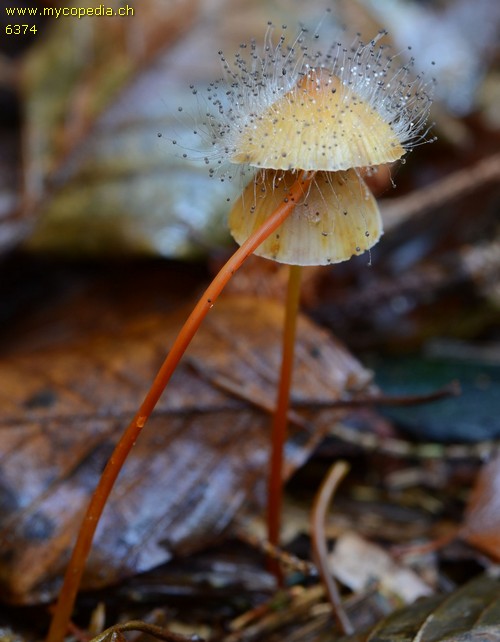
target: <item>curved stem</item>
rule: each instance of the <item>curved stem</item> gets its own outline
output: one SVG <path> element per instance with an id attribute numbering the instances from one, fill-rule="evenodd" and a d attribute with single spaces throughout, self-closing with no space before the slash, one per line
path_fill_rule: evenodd
<path id="1" fill-rule="evenodd" d="M 236 251 L 219 272 L 208 287 L 194 308 L 178 335 L 138 411 L 121 437 L 102 474 L 97 487 L 92 496 L 81 526 L 65 575 L 62 587 L 48 634 L 47 642 L 61 642 L 65 636 L 84 569 L 98 522 L 117 477 L 129 453 L 170 379 L 180 360 L 203 320 L 234 273 L 265 239 L 274 232 L 291 213 L 312 180 L 314 173 L 301 173 L 290 189 L 287 198 L 256 231 Z"/>
<path id="2" fill-rule="evenodd" d="M 349 468 L 348 464 L 342 460 L 332 466 L 315 499 L 311 517 L 311 535 L 314 561 L 325 585 L 334 616 L 343 634 L 348 635 L 353 633 L 354 629 L 348 617 L 343 608 L 338 590 L 334 579 L 329 569 L 325 527 L 326 517 L 330 503 L 339 483 L 347 473 Z"/>
<path id="3" fill-rule="evenodd" d="M 158 639 L 164 642 L 191 642 L 195 639 L 199 642 L 203 642 L 203 639 L 196 636 L 186 636 L 174 633 L 163 628 L 149 623 L 137 620 L 134 620 L 112 626 L 90 640 L 90 642 L 111 642 L 115 636 L 118 640 L 116 634 L 127 632 L 139 632 Z"/>
<path id="4" fill-rule="evenodd" d="M 268 532 L 268 540 L 272 546 L 279 546 L 283 491 L 283 465 L 284 447 L 288 422 L 288 416 L 295 344 L 296 327 L 300 295 L 301 266 L 290 265 L 286 301 L 281 370 L 276 409 L 274 415 L 272 429 L 270 470 L 268 484 L 267 524 Z M 279 566 L 276 560 L 268 559 L 268 567 L 280 578 Z"/>

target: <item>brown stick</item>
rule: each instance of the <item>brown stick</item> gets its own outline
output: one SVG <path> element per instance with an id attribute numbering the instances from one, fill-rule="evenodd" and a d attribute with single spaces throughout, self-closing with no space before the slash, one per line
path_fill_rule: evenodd
<path id="1" fill-rule="evenodd" d="M 348 635 L 353 633 L 354 629 L 342 605 L 339 593 L 334 579 L 329 569 L 325 527 L 325 520 L 332 497 L 338 485 L 348 471 L 348 464 L 340 460 L 332 466 L 318 493 L 315 498 L 311 518 L 311 530 L 313 557 L 319 573 L 325 585 L 334 616 L 343 634 Z"/>
<path id="2" fill-rule="evenodd" d="M 498 153 L 483 159 L 474 165 L 457 171 L 428 186 L 401 197 L 382 201 L 380 205 L 386 231 L 391 230 L 418 214 L 423 214 L 438 207 L 443 204 L 461 198 L 478 189 L 478 187 L 500 179 L 500 155 Z"/>
<path id="3" fill-rule="evenodd" d="M 203 642 L 203 639 L 198 636 L 194 636 L 186 637 L 182 635 L 174 633 L 158 626 L 137 620 L 115 625 L 109 628 L 90 640 L 90 642 L 105 642 L 113 639 L 113 635 L 130 631 L 138 631 L 154 637 L 165 642 L 192 642 L 196 639 L 196 642 Z"/>

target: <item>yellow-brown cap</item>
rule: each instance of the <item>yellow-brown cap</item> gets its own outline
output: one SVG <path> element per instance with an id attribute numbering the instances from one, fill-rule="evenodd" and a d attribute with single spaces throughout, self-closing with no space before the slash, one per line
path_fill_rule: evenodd
<path id="1" fill-rule="evenodd" d="M 250 114 L 245 122 L 241 124 L 232 146 L 234 152 L 230 158 L 231 162 L 248 164 L 255 167 L 282 170 L 294 169 L 335 171 L 381 164 L 394 161 L 402 157 L 405 151 L 394 131 L 375 108 L 358 96 L 336 76 L 322 68 L 318 69 L 310 68 L 291 90 L 261 113 Z"/>
<path id="2" fill-rule="evenodd" d="M 363 253 L 377 242 L 382 233 L 382 223 L 376 201 L 357 171 L 352 169 L 347 171 L 318 173 L 302 203 L 297 204 L 293 212 L 280 228 L 257 249 L 255 254 L 287 264 L 302 265 L 324 265 L 348 260 L 351 256 Z M 261 172 L 248 184 L 243 193 L 234 204 L 229 217 L 229 227 L 234 238 L 240 245 L 251 235 L 287 197 L 287 192 L 296 178 L 296 173 L 268 170 Z"/>

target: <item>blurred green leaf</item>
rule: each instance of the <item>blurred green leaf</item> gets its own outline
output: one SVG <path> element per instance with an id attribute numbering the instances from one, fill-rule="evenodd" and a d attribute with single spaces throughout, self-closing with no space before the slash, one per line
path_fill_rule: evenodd
<path id="1" fill-rule="evenodd" d="M 450 356 L 439 357 L 414 356 L 379 358 L 370 364 L 375 370 L 377 383 L 388 395 L 408 395 L 429 393 L 455 380 L 459 381 L 462 392 L 460 396 L 443 400 L 430 404 L 384 409 L 385 413 L 400 424 L 403 429 L 419 439 L 441 442 L 472 442 L 494 439 L 500 437 L 500 416 L 498 412 L 500 395 L 500 364 L 478 360 Z"/>

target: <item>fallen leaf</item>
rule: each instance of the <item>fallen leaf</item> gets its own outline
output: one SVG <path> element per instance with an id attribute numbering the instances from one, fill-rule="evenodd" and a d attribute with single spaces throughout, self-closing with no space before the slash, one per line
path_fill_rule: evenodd
<path id="1" fill-rule="evenodd" d="M 185 554 L 204 547 L 220 538 L 238 514 L 262 505 L 265 494 L 270 419 L 267 414 L 228 395 L 209 381 L 222 376 L 258 391 L 261 397 L 273 399 L 279 370 L 283 308 L 277 303 L 248 298 L 222 299 L 209 316 L 136 445 L 118 481 L 99 526 L 84 581 L 84 588 L 96 588 L 151 568 L 178 554 Z M 54 597 L 86 504 L 117 438 L 135 410 L 187 311 L 170 316 L 152 315 L 135 321 L 121 332 L 102 334 L 64 345 L 6 357 L 0 365 L 0 403 L 4 410 L 0 426 L 0 579 L 3 599 L 22 604 Z M 293 398 L 296 404 L 332 401 L 370 385 L 370 374 L 333 338 L 302 316 L 299 323 Z M 302 463 L 341 411 L 326 408 L 303 413 L 309 430 L 293 430 L 286 449 L 287 477 Z"/>
<path id="2" fill-rule="evenodd" d="M 447 596 L 434 596 L 420 600 L 413 605 L 397 611 L 380 621 L 371 629 L 363 633 L 341 638 L 342 642 L 383 642 L 446 642 L 494 642 L 500 640 L 500 583 L 497 577 L 486 575 L 480 575 Z"/>
<path id="3" fill-rule="evenodd" d="M 345 585 L 355 592 L 359 592 L 368 589 L 374 582 L 378 584 L 381 591 L 402 603 L 409 604 L 421 597 L 430 595 L 432 591 L 411 569 L 397 564 L 386 551 L 353 532 L 346 532 L 337 539 L 333 553 L 329 557 L 332 573 Z"/>
<path id="4" fill-rule="evenodd" d="M 459 531 L 462 538 L 472 545 L 482 550 L 500 563 L 500 456 L 496 457 L 484 465 L 479 474 L 467 506 L 463 524 Z"/>

